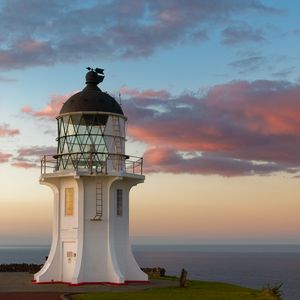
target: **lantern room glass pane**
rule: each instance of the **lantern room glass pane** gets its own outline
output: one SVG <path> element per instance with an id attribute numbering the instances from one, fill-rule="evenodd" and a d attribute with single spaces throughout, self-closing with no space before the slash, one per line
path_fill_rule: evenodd
<path id="1" fill-rule="evenodd" d="M 58 121 L 58 162 L 59 169 L 89 169 L 93 168 L 97 169 L 106 166 L 112 167 L 116 170 L 120 170 L 125 139 L 124 132 L 124 128 L 125 120 L 117 116 L 110 116 L 103 114 L 71 114 L 65 115 L 59 118 Z"/>

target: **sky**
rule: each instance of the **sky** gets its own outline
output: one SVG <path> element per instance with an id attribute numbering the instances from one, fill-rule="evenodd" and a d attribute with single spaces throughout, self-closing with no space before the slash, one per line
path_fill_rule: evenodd
<path id="1" fill-rule="evenodd" d="M 127 153 L 144 157 L 145 182 L 131 190 L 130 231 L 132 243 L 139 244 L 260 244 L 300 243 L 300 154 L 300 34 L 299 1 L 237 0 L 214 1 L 210 0 L 128 0 L 78 1 L 0 0 L 0 245 L 23 244 L 51 244 L 53 194 L 48 187 L 39 185 L 40 159 L 45 154 L 55 153 L 57 131 L 55 118 L 64 102 L 73 94 L 83 89 L 86 67 L 104 68 L 105 78 L 100 88 L 117 98 L 121 95 L 122 107 L 128 119 Z"/>

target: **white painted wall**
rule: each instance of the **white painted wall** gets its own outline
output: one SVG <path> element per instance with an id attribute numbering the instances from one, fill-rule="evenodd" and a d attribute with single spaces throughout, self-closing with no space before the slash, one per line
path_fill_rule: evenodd
<path id="1" fill-rule="evenodd" d="M 50 186 L 54 192 L 54 216 L 53 241 L 49 257 L 43 269 L 34 276 L 37 282 L 60 281 L 76 283 L 85 282 L 105 282 L 122 283 L 127 280 L 141 281 L 148 280 L 148 276 L 140 270 L 132 254 L 129 242 L 129 192 L 131 187 L 143 181 L 142 177 L 138 179 L 127 177 L 120 177 L 104 175 L 94 176 L 61 176 L 58 172 L 57 177 L 47 178 L 45 175 L 43 183 Z M 103 215 L 101 221 L 91 221 L 95 214 L 96 196 L 96 181 L 103 181 Z M 65 188 L 74 187 L 74 216 L 65 216 Z M 119 217 L 116 213 L 116 189 L 123 189 L 123 216 Z M 69 258 L 66 252 L 71 252 L 76 256 Z"/>

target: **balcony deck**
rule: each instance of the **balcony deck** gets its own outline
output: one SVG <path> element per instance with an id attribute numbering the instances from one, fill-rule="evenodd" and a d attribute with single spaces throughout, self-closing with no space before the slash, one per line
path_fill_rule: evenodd
<path id="1" fill-rule="evenodd" d="M 104 174 L 109 175 L 118 174 L 122 174 L 139 176 L 143 176 L 143 157 L 130 156 L 121 154 L 96 152 L 88 152 L 84 153 L 80 152 L 75 152 L 73 153 L 51 155 L 45 155 L 41 161 L 41 176 L 54 176 L 63 173 L 68 173 L 72 172 L 79 175 L 91 175 Z"/>

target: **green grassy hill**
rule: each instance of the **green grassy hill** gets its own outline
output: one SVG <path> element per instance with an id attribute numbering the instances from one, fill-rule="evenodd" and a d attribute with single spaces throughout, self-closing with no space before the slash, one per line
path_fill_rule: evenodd
<path id="1" fill-rule="evenodd" d="M 74 300 L 187 300 L 185 299 L 192 300 L 277 300 L 281 299 L 280 296 L 276 296 L 276 289 L 267 288 L 260 291 L 229 284 L 215 282 L 193 281 L 188 281 L 187 286 L 184 288 L 175 287 L 159 288 L 149 288 L 141 291 L 119 292 L 107 292 L 84 294 L 73 295 L 71 299 Z"/>

